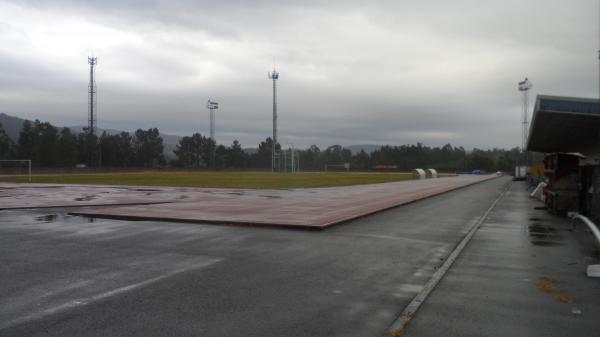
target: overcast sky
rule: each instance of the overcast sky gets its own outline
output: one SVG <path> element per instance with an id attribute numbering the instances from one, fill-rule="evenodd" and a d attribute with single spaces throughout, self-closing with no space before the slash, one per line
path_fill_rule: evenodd
<path id="1" fill-rule="evenodd" d="M 520 98 L 516 83 L 526 76 L 533 82 L 532 103 L 537 93 L 598 98 L 599 5 L 597 0 L 409 1 L 118 1 L 0 1 L 0 112 L 61 125 L 84 125 L 87 120 L 88 54 L 98 56 L 97 72 L 99 128 L 129 129 L 156 127 L 165 133 L 188 135 L 197 132 L 208 135 L 209 115 L 205 107 L 208 98 L 218 101 L 216 141 L 227 144 L 238 138 L 244 147 L 252 147 L 272 134 L 272 85 L 266 74 L 275 65 L 278 71 L 279 141 L 285 146 L 293 142 L 297 147 L 334 145 L 422 143 L 435 146 L 447 143 L 468 148 L 512 147 L 520 145 Z"/>

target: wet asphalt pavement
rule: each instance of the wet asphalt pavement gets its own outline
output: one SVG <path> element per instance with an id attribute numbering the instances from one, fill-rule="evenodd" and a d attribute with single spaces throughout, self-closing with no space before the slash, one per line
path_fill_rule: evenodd
<path id="1" fill-rule="evenodd" d="M 495 207 L 460 256 L 417 313 L 402 336 L 410 337 L 423 336 L 485 336 L 494 337 L 517 336 L 571 337 L 580 336 L 585 337 L 600 336 L 600 278 L 590 278 L 586 276 L 586 267 L 591 264 L 600 264 L 600 255 L 593 237 L 582 223 L 572 228 L 569 219 L 549 214 L 541 202 L 529 198 L 523 182 L 514 182 L 508 191 Z"/>
<path id="2" fill-rule="evenodd" d="M 296 230 L 140 221 L 97 220 L 65 215 L 72 209 L 6 210 L 0 213 L 0 336 L 372 336 L 380 336 L 427 281 L 439 265 L 498 195 L 509 179 L 502 177 L 360 219 L 320 232 Z"/>

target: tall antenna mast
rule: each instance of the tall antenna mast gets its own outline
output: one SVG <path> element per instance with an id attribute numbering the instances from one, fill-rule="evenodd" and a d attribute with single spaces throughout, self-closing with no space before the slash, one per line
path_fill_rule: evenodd
<path id="1" fill-rule="evenodd" d="M 277 136 L 277 104 L 276 87 L 276 83 L 278 79 L 279 75 L 274 66 L 273 72 L 268 73 L 268 78 L 273 80 L 273 132 L 272 155 L 272 171 L 275 171 L 275 164 L 276 158 L 275 158 L 278 154 L 276 148 L 278 143 Z"/>
<path id="2" fill-rule="evenodd" d="M 518 89 L 522 94 L 522 142 L 521 152 L 525 151 L 527 145 L 528 125 L 528 113 L 529 95 L 529 91 L 533 86 L 531 82 L 526 77 L 525 80 L 518 83 Z"/>
<path id="3" fill-rule="evenodd" d="M 97 57 L 88 57 L 88 62 L 90 66 L 89 82 L 88 89 L 88 130 L 87 130 L 90 135 L 95 135 L 97 130 L 97 91 L 95 79 L 95 66 L 97 63 Z"/>

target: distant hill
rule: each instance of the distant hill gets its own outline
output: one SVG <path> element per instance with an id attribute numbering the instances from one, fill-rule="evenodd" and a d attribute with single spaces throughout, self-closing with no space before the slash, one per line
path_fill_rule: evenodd
<path id="1" fill-rule="evenodd" d="M 23 119 L 5 114 L 6 113 L 0 113 L 0 122 L 8 135 L 15 143 L 19 136 L 19 134 L 26 119 Z"/>
<path id="2" fill-rule="evenodd" d="M 10 138 L 16 143 L 18 140 L 19 134 L 22 129 L 23 123 L 27 120 L 21 118 L 9 115 L 4 113 L 0 113 L 0 122 Z M 175 135 L 161 133 L 160 136 L 163 138 L 164 154 L 167 159 L 171 159 L 175 158 L 175 154 L 173 152 L 182 137 Z M 106 132 L 107 134 L 112 135 L 118 134 L 122 132 L 127 132 L 127 131 L 111 129 L 106 129 L 98 128 L 98 133 Z M 84 126 L 66 126 L 77 134 L 83 132 Z M 64 127 L 55 125 L 57 128 L 61 129 Z"/>
<path id="3" fill-rule="evenodd" d="M 121 130 L 111 129 L 106 129 L 98 128 L 98 133 L 101 134 L 104 132 L 105 132 L 109 135 L 115 135 L 125 131 Z M 84 132 L 84 126 L 65 126 L 68 128 L 73 132 L 76 133 L 80 133 Z"/>
<path id="4" fill-rule="evenodd" d="M 174 151 L 179 143 L 181 136 L 168 134 L 160 133 L 160 135 L 163 139 L 163 152 L 167 160 L 174 159 L 176 157 L 173 151 Z M 114 135 L 119 134 L 122 132 L 127 132 L 127 131 L 112 129 L 106 129 L 98 128 L 98 133 L 106 132 L 109 135 Z M 68 128 L 77 133 L 83 132 L 84 126 L 68 126 Z M 132 134 L 135 132 L 131 131 L 130 134 Z"/>
<path id="5" fill-rule="evenodd" d="M 26 119 L 24 119 L 3 113 L 0 113 L 0 122 L 6 131 L 9 137 L 15 142 L 18 140 L 19 134 Z M 164 154 L 167 159 L 174 159 L 175 157 L 174 151 L 179 143 L 181 136 L 161 133 L 160 136 L 163 138 Z M 381 148 L 381 145 L 367 144 L 361 144 L 357 145 L 344 146 L 354 154 L 358 153 L 362 150 L 369 154 L 378 149 Z M 113 135 L 128 131 L 112 129 L 105 129 L 99 128 L 97 133 L 107 132 L 108 135 Z M 66 126 L 76 133 L 83 132 L 84 126 Z M 242 149 L 248 154 L 253 154 L 257 152 L 259 148 L 250 147 Z M 62 129 L 61 125 L 55 127 Z"/>
<path id="6" fill-rule="evenodd" d="M 251 148 L 243 148 L 243 150 L 246 154 L 251 155 L 257 153 L 258 153 L 258 148 L 254 147 L 249 147 Z"/>

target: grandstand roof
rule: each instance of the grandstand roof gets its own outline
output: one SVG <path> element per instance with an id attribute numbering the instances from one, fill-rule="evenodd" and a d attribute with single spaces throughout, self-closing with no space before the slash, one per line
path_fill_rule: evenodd
<path id="1" fill-rule="evenodd" d="M 536 101 L 527 144 L 527 150 L 531 151 L 548 153 L 553 152 L 580 152 L 585 154 L 600 148 L 600 101 L 596 99 L 538 95 Z"/>

